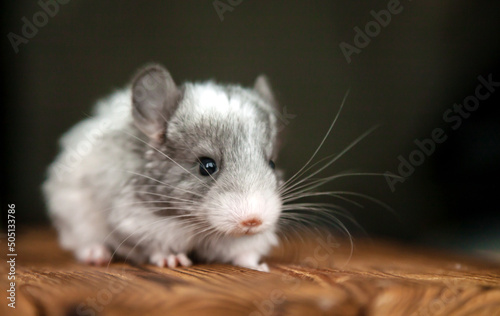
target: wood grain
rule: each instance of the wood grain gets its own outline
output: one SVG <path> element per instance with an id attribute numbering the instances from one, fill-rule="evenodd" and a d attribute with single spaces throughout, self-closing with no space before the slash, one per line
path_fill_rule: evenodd
<path id="1" fill-rule="evenodd" d="M 433 315 L 483 315 L 487 316 L 500 315 L 500 269 L 498 263 L 382 241 L 357 240 L 352 255 L 349 241 L 335 239 L 330 233 L 285 242 L 269 259 L 271 274 L 220 264 L 198 265 L 188 268 L 169 269 L 146 265 L 134 266 L 121 262 L 112 263 L 109 267 L 91 267 L 76 263 L 70 254 L 63 251 L 57 245 L 55 232 L 46 228 L 35 228 L 17 238 L 16 309 L 8 308 L 6 298 L 0 307 L 0 315 L 216 315 L 410 315 L 414 316 Z M 1 266 L 2 288 L 6 294 L 8 267 L 3 259 Z"/>

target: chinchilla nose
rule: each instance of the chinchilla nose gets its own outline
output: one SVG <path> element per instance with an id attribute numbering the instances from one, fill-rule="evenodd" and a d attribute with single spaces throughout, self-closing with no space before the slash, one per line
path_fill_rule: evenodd
<path id="1" fill-rule="evenodd" d="M 262 224 L 262 220 L 260 218 L 256 217 L 251 217 L 246 219 L 245 219 L 240 222 L 240 225 L 247 228 L 251 228 L 260 226 Z"/>

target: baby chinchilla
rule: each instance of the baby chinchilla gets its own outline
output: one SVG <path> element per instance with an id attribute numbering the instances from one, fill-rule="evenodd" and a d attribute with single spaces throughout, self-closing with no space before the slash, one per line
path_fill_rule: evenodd
<path id="1" fill-rule="evenodd" d="M 79 123 L 63 136 L 60 142 L 61 152 L 51 165 L 43 189 L 50 215 L 58 231 L 61 246 L 74 252 L 78 260 L 92 264 L 105 264 L 115 255 L 138 262 L 148 261 L 162 267 L 188 266 L 192 264 L 189 255 L 193 254 L 205 262 L 223 262 L 268 272 L 268 266 L 260 261 L 278 241 L 276 234 L 277 222 L 283 207 L 278 190 L 281 180 L 273 162 L 278 156 L 278 126 L 276 103 L 267 80 L 262 76 L 258 77 L 253 88 L 246 88 L 236 85 L 221 85 L 213 82 L 176 84 L 167 70 L 159 65 L 149 65 L 139 71 L 129 87 L 98 103 L 92 116 Z"/>

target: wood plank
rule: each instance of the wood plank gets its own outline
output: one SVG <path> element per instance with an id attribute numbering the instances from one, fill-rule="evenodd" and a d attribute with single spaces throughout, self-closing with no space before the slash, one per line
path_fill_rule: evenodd
<path id="1" fill-rule="evenodd" d="M 54 230 L 37 227 L 18 237 L 16 265 L 16 310 L 9 308 L 6 299 L 0 307 L 0 315 L 195 315 L 362 315 L 500 315 L 500 268 L 498 262 L 474 259 L 458 255 L 381 241 L 357 240 L 352 257 L 349 241 L 335 239 L 329 233 L 286 241 L 269 259 L 271 273 L 264 273 L 223 264 L 197 265 L 187 268 L 169 269 L 146 265 L 134 266 L 121 262 L 112 263 L 109 267 L 92 267 L 76 263 L 71 255 L 58 247 Z M 7 266 L 5 260 L 1 264 L 2 290 L 7 290 Z"/>

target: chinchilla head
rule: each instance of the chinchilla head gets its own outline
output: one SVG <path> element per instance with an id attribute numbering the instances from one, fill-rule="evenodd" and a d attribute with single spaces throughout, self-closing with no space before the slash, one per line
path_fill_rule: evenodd
<path id="1" fill-rule="evenodd" d="M 144 153 L 145 163 L 143 174 L 137 176 L 136 183 L 139 198 L 156 203 L 155 212 L 160 216 L 176 216 L 208 232 L 226 235 L 250 235 L 269 230 L 274 230 L 281 212 L 282 204 L 278 191 L 280 180 L 274 164 L 278 154 L 278 134 L 276 104 L 267 80 L 262 76 L 258 77 L 253 88 L 248 89 L 233 85 L 219 85 L 212 82 L 202 83 L 187 83 L 180 87 L 176 85 L 168 71 L 159 65 L 151 65 L 142 69 L 135 78 L 132 85 L 133 117 L 135 125 L 147 138 L 148 144 Z"/>

